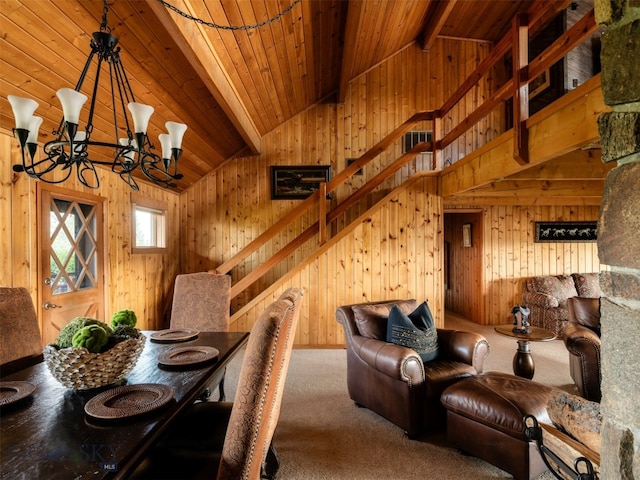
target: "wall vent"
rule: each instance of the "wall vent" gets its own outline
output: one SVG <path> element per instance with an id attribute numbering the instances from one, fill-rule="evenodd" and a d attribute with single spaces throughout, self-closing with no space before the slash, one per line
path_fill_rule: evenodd
<path id="1" fill-rule="evenodd" d="M 432 142 L 432 131 L 411 131 L 406 133 L 403 137 L 403 147 L 402 154 L 406 153 L 412 149 L 415 145 L 421 142 Z M 430 153 L 428 150 L 422 153 Z"/>

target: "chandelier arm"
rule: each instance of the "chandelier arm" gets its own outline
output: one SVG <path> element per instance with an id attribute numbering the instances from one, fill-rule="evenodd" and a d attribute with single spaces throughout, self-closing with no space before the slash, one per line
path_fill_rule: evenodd
<path id="1" fill-rule="evenodd" d="M 146 152 L 140 162 L 140 167 L 142 171 L 150 180 L 159 185 L 165 186 L 166 188 L 176 186 L 172 181 L 181 179 L 183 175 L 179 174 L 173 175 L 164 168 L 161 168 L 157 165 L 163 165 L 162 159 L 161 159 L 156 155 L 149 152 Z"/>
<path id="2" fill-rule="evenodd" d="M 133 134 L 128 116 L 126 114 L 126 104 L 130 102 L 135 102 L 135 98 L 127 77 L 118 52 L 114 52 L 110 66 L 110 70 L 112 82 L 112 101 L 114 117 L 114 122 L 117 131 L 116 108 L 115 94 L 113 86 L 113 79 L 115 76 L 115 81 L 117 88 L 121 107 L 124 114 L 127 136 L 130 140 L 133 138 Z"/>
<path id="3" fill-rule="evenodd" d="M 93 129 L 93 119 L 96 101 L 100 75 L 103 59 L 102 55 L 98 55 L 98 62 L 96 72 L 96 77 L 94 83 L 91 101 L 89 111 L 86 130 L 89 137 Z M 83 76 L 86 75 L 86 71 L 83 72 Z M 91 53 L 90 57 L 92 57 L 94 52 Z M 83 78 L 80 80 L 84 80 Z"/>
<path id="4" fill-rule="evenodd" d="M 64 176 L 57 180 L 53 179 L 43 178 L 44 176 L 53 172 L 59 167 L 59 165 L 64 163 L 64 160 L 61 161 L 57 160 L 61 157 L 66 158 L 63 149 L 60 154 L 57 149 L 52 152 L 48 153 L 46 157 L 40 160 L 36 161 L 32 158 L 29 164 L 25 163 L 24 152 L 23 155 L 23 165 L 14 165 L 14 171 L 17 171 L 16 166 L 30 177 L 35 179 L 42 180 L 48 183 L 55 184 L 61 183 L 65 181 L 70 177 L 71 171 L 67 171 Z M 47 163 L 48 161 L 49 165 L 40 168 L 40 166 Z M 56 142 L 48 142 L 52 144 Z"/>
<path id="5" fill-rule="evenodd" d="M 95 168 L 94 162 L 90 161 L 85 158 L 83 158 L 76 161 L 76 171 L 78 180 L 85 186 L 92 189 L 97 189 L 100 185 L 100 180 L 97 172 Z M 88 171 L 95 180 L 93 184 L 88 181 L 86 177 Z"/>

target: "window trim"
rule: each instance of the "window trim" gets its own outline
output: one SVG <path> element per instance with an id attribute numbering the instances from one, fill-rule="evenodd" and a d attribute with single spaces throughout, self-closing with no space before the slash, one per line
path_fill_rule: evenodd
<path id="1" fill-rule="evenodd" d="M 168 213 L 167 203 L 144 196 L 136 192 L 131 192 L 131 254 L 160 254 L 167 253 L 168 233 L 167 223 Z M 151 247 L 139 246 L 136 245 L 136 212 L 138 208 L 153 211 L 162 212 L 163 225 L 158 228 L 163 231 L 164 247 L 155 246 Z"/>

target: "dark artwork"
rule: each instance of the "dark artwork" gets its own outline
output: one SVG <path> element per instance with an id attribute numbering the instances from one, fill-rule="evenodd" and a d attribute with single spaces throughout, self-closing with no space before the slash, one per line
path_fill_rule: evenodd
<path id="1" fill-rule="evenodd" d="M 535 242 L 585 242 L 597 240 L 597 222 L 535 222 Z"/>
<path id="2" fill-rule="evenodd" d="M 271 199 L 305 199 L 319 189 L 320 182 L 329 182 L 331 175 L 331 166 L 271 166 Z"/>

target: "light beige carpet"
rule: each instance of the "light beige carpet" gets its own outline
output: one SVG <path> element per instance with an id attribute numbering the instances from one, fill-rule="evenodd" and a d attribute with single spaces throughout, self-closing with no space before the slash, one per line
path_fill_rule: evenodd
<path id="1" fill-rule="evenodd" d="M 346 385 L 346 350 L 310 350 L 300 349 L 293 352 L 285 390 L 280 418 L 274 441 L 281 463 L 278 480 L 308 480 L 343 479 L 359 480 L 450 479 L 495 479 L 512 478 L 509 474 L 479 459 L 462 454 L 448 444 L 444 433 L 427 435 L 416 440 L 407 439 L 402 430 L 369 410 L 357 407 L 349 397 Z M 557 341 L 531 344 L 537 370 L 534 380 L 574 392 L 568 372 L 568 357 L 563 342 Z M 512 373 L 511 364 L 516 347 L 515 340 L 497 335 L 491 327 L 482 327 L 449 315 L 446 327 L 482 332 L 489 340 L 491 351 L 484 371 L 501 371 Z M 240 358 L 227 369 L 227 397 L 233 399 Z M 545 473 L 538 480 L 553 479 L 551 473 Z"/>

